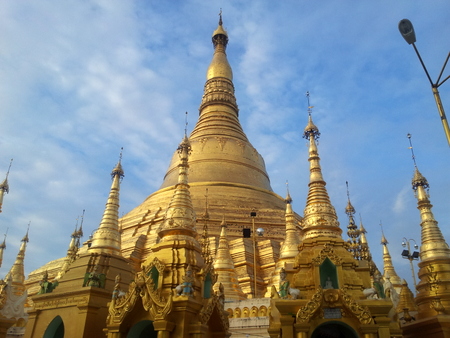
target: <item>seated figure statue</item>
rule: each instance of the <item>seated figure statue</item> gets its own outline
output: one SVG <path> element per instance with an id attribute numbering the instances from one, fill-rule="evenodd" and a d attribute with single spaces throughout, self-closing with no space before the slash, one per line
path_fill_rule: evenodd
<path id="1" fill-rule="evenodd" d="M 288 298 L 290 282 L 286 279 L 286 273 L 284 268 L 283 267 L 280 271 L 279 293 L 281 299 L 286 299 Z"/>

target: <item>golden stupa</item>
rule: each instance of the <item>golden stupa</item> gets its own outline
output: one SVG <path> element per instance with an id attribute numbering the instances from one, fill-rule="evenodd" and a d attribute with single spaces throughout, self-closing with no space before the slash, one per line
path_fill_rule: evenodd
<path id="1" fill-rule="evenodd" d="M 23 266 L 27 235 L 6 283 L 0 284 L 0 338 L 12 324 L 26 326 L 24 336 L 53 338 L 70 337 L 184 337 L 243 337 L 249 334 L 273 338 L 346 337 L 382 338 L 399 337 L 450 337 L 449 294 L 446 290 L 450 284 L 450 251 L 433 216 L 427 191 L 428 183 L 417 169 L 413 180 L 422 222 L 422 242 L 418 292 L 414 300 L 411 291 L 395 272 L 384 235 L 382 239 L 384 274 L 380 273 L 372 259 L 362 223 L 358 229 L 354 221 L 354 210 L 349 198 L 346 212 L 349 217 L 348 240 L 344 240 L 336 212 L 329 198 L 321 168 L 318 146 L 319 130 L 313 121 L 311 107 L 304 135 L 309 144 L 309 180 L 307 197 L 302 219 L 292 208 L 290 192 L 284 199 L 272 191 L 263 159 L 247 138 L 239 122 L 239 112 L 234 93 L 232 70 L 225 55 L 228 38 L 220 17 L 218 28 L 213 33 L 214 54 L 208 69 L 197 124 L 190 135 L 185 134 L 174 155 L 159 190 L 150 195 L 138 206 L 119 219 L 119 191 L 124 173 L 120 159 L 111 174 L 113 180 L 102 219 L 95 233 L 80 248 L 81 228 L 74 230 L 66 256 L 51 262 L 31 273 L 24 283 Z M 12 290 L 21 300 L 19 308 L 23 308 L 28 291 L 27 314 L 11 315 L 6 306 L 13 303 Z M 8 187 L 6 179 L 0 187 L 0 205 Z M 256 240 L 257 228 L 264 228 L 264 235 Z M 4 246 L 0 244 L 0 264 Z"/>
<path id="2" fill-rule="evenodd" d="M 199 110 L 199 119 L 189 138 L 191 149 L 189 161 L 189 182 L 193 205 L 196 212 L 199 232 L 207 221 L 208 232 L 211 251 L 217 249 L 223 217 L 227 223 L 227 234 L 231 252 L 242 291 L 249 295 L 254 294 L 253 260 L 248 258 L 253 254 L 251 238 L 243 239 L 243 228 L 250 229 L 252 225 L 251 212 L 256 212 L 255 222 L 257 226 L 265 229 L 264 236 L 258 239 L 258 246 L 271 248 L 265 250 L 264 255 L 259 254 L 257 274 L 257 294 L 262 295 L 265 291 L 278 256 L 280 242 L 284 239 L 285 229 L 285 206 L 284 199 L 272 191 L 263 158 L 248 140 L 239 122 L 239 111 L 234 93 L 232 70 L 227 60 L 226 51 L 228 37 L 220 20 L 218 28 L 213 32 L 214 55 L 207 71 L 206 82 Z M 158 231 L 162 223 L 165 210 L 172 196 L 177 180 L 178 154 L 175 152 L 160 189 L 149 196 L 144 202 L 122 217 L 120 222 L 122 227 L 122 254 L 134 263 L 134 270 L 138 269 L 141 262 L 149 256 L 151 246 L 158 241 Z M 206 210 L 208 219 L 204 217 Z M 206 197 L 208 202 L 205 210 Z"/>

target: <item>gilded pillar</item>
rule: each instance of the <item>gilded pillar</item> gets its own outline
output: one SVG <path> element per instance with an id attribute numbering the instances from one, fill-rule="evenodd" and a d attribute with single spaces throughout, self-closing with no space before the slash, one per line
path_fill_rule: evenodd
<path id="1" fill-rule="evenodd" d="M 281 336 L 284 338 L 294 338 L 294 329 L 293 331 L 294 320 L 295 318 L 290 315 L 282 315 L 280 319 L 281 327 Z"/>
<path id="2" fill-rule="evenodd" d="M 361 324 L 360 327 L 362 334 L 363 332 L 362 338 L 378 338 L 378 332 L 379 326 L 370 324 L 366 325 Z"/>
<path id="3" fill-rule="evenodd" d="M 308 332 L 310 329 L 310 325 L 308 324 L 301 324 L 295 323 L 297 324 L 294 324 L 295 333 L 295 337 L 298 338 L 308 338 Z"/>
<path id="4" fill-rule="evenodd" d="M 208 326 L 199 322 L 190 325 L 189 332 L 191 338 L 200 338 L 206 336 L 206 333 L 208 329 Z"/>
<path id="5" fill-rule="evenodd" d="M 169 338 L 170 336 L 170 332 L 172 332 L 175 327 L 175 323 L 167 321 L 168 320 L 158 320 L 153 322 L 153 324 L 155 331 L 158 331 L 158 338 Z"/>

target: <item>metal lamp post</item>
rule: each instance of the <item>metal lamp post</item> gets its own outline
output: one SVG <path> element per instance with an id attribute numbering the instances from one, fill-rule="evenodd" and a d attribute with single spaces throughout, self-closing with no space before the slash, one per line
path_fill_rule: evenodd
<path id="1" fill-rule="evenodd" d="M 257 296 L 257 278 L 256 259 L 256 235 L 261 236 L 263 235 L 265 229 L 259 228 L 255 230 L 255 219 L 256 215 L 257 215 L 255 211 L 251 211 L 250 215 L 252 219 L 252 229 L 253 249 L 253 253 L 254 257 L 253 261 L 254 265 L 254 296 L 252 297 L 256 298 Z"/>
<path id="2" fill-rule="evenodd" d="M 414 249 L 418 251 L 419 247 L 414 239 L 411 239 L 407 240 L 404 236 L 402 243 L 403 248 L 407 247 L 407 249 L 404 249 L 401 254 L 404 259 L 408 259 L 410 262 L 412 275 L 415 289 L 416 289 L 416 280 L 413 263 L 413 260 L 418 260 L 419 258 L 419 252 L 417 251 L 413 251 L 412 253 L 410 246 L 410 242 L 413 241 L 414 243 Z"/>
<path id="3" fill-rule="evenodd" d="M 399 23 L 398 27 L 401 34 L 405 40 L 408 44 L 412 44 L 417 55 L 424 70 L 431 85 L 432 90 L 437 106 L 438 111 L 441 119 L 444 130 L 449 145 L 450 147 L 450 129 L 441 100 L 439 93 L 438 88 L 441 85 L 450 78 L 450 75 L 440 82 L 440 80 L 450 57 L 450 51 L 445 61 L 438 78 L 436 82 L 433 83 L 425 65 L 415 45 L 416 39 L 414 28 L 411 22 L 407 19 L 402 19 Z"/>

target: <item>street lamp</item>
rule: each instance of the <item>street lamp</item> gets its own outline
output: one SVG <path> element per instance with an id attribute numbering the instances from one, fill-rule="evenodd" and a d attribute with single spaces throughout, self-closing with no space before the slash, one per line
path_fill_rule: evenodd
<path id="1" fill-rule="evenodd" d="M 254 257 L 253 261 L 254 265 L 254 296 L 252 297 L 256 298 L 257 296 L 257 282 L 256 255 L 256 236 L 262 236 L 264 233 L 264 229 L 260 228 L 256 229 L 256 232 L 255 229 L 255 223 L 256 211 L 252 210 L 251 214 L 250 212 L 250 216 L 252 219 L 252 229 L 253 249 L 253 253 Z"/>
<path id="2" fill-rule="evenodd" d="M 398 27 L 401 34 L 405 40 L 408 44 L 412 44 L 424 70 L 431 85 L 432 90 L 437 106 L 438 111 L 440 116 L 449 146 L 450 146 L 450 130 L 443 106 L 439 94 L 438 87 L 450 78 L 450 75 L 440 82 L 441 77 L 445 69 L 447 63 L 450 57 L 450 51 L 445 61 L 438 78 L 436 82 L 433 83 L 425 65 L 415 45 L 416 40 L 414 28 L 411 22 L 407 19 L 402 19 L 399 23 Z"/>
<path id="3" fill-rule="evenodd" d="M 410 262 L 412 275 L 413 277 L 414 286 L 416 289 L 416 280 L 414 271 L 413 260 L 418 260 L 419 258 L 419 252 L 417 251 L 413 251 L 412 253 L 410 246 L 410 242 L 413 241 L 414 243 L 414 249 L 418 251 L 419 247 L 414 239 L 410 239 L 408 240 L 404 237 L 402 242 L 402 246 L 407 248 L 402 251 L 401 255 L 404 259 L 408 259 Z"/>

